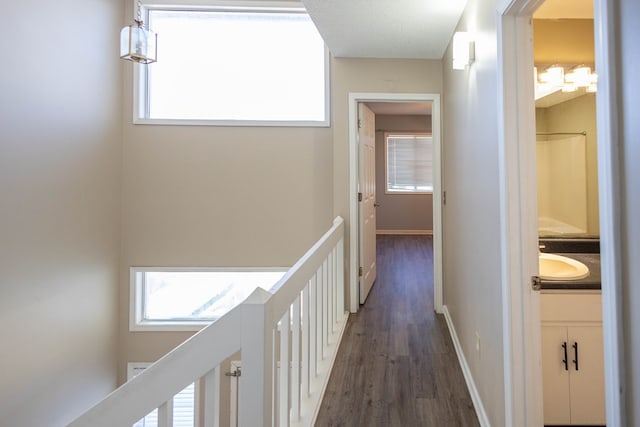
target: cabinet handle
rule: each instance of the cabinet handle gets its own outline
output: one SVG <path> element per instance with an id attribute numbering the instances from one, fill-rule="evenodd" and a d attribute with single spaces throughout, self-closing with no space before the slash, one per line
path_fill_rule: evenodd
<path id="1" fill-rule="evenodd" d="M 573 362 L 575 365 L 576 372 L 577 371 L 579 370 L 578 359 L 578 344 L 579 343 L 575 342 L 574 343 L 572 346 L 574 350 L 575 358 L 573 361 Z"/>
<path id="2" fill-rule="evenodd" d="M 562 362 L 564 365 L 565 370 L 568 371 L 568 357 L 567 346 L 567 342 L 564 342 L 562 345 L 563 350 L 564 354 L 564 358 L 562 361 Z"/>

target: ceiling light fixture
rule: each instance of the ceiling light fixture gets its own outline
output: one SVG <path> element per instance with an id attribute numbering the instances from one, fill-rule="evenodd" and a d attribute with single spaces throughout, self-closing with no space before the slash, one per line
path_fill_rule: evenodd
<path id="1" fill-rule="evenodd" d="M 120 58 L 144 64 L 152 63 L 157 61 L 157 34 L 145 28 L 141 12 L 141 0 L 137 0 L 137 14 L 133 24 L 123 27 L 120 34 Z"/>
<path id="2" fill-rule="evenodd" d="M 464 70 L 467 66 L 472 64 L 475 58 L 475 54 L 474 43 L 471 39 L 469 33 L 465 32 L 456 32 L 453 37 L 453 61 L 452 68 L 455 70 Z"/>

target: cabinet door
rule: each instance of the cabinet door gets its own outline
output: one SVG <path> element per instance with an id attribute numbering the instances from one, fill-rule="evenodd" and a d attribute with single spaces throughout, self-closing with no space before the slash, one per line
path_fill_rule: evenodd
<path id="1" fill-rule="evenodd" d="M 565 369 L 563 344 L 567 342 L 567 326 L 547 326 L 543 325 L 541 328 L 541 341 L 543 376 L 543 391 L 544 421 L 545 425 L 567 425 L 571 423 L 571 417 L 569 391 L 569 371 Z M 567 356 L 569 353 L 567 348 Z"/>
<path id="2" fill-rule="evenodd" d="M 604 369 L 602 326 L 570 326 L 568 330 L 569 343 L 570 377 L 571 423 L 581 425 L 602 425 L 606 424 L 605 414 Z M 578 370 L 575 369 L 575 350 L 572 345 L 578 342 Z"/>

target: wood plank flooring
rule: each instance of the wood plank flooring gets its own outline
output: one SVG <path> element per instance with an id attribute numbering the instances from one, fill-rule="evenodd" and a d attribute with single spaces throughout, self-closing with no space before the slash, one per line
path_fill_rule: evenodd
<path id="1" fill-rule="evenodd" d="M 440 427 L 479 426 L 477 419 L 443 316 L 435 314 L 433 307 L 433 256 L 431 236 L 407 236 L 381 235 L 377 238 L 377 279 L 366 302 L 357 313 L 350 316 L 315 426 L 436 426 Z"/>

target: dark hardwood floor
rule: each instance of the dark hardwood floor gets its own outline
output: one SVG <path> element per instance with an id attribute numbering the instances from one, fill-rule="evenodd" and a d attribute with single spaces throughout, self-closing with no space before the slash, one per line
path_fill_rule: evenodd
<path id="1" fill-rule="evenodd" d="M 435 314 L 433 306 L 433 261 L 432 240 L 430 236 L 403 236 L 381 235 L 377 237 L 377 279 L 366 301 L 358 313 L 350 316 L 315 426 L 479 426 L 475 412 L 443 316 Z"/>

